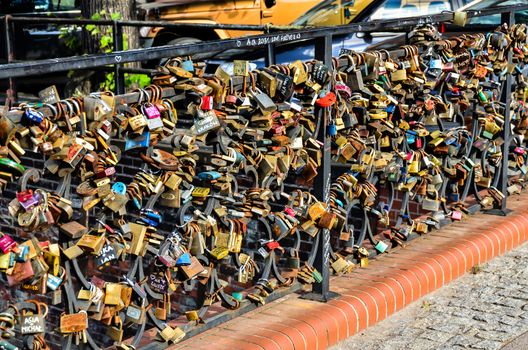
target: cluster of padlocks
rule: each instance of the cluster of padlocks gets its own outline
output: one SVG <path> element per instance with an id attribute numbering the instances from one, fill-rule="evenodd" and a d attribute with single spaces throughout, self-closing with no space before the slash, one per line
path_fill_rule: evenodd
<path id="1" fill-rule="evenodd" d="M 34 294 L 34 300 L 19 301 L 0 314 L 1 346 L 46 349 L 46 331 L 56 331 L 63 336 L 63 348 L 86 343 L 93 349 L 115 343 L 119 349 L 130 349 L 140 344 L 147 324 L 158 328 L 158 341 L 177 342 L 186 335 L 183 327 L 171 326 L 169 321 L 185 317 L 190 324 L 201 323 L 211 305 L 219 303 L 230 310 L 239 307 L 244 298 L 261 305 L 274 290 L 299 282 L 308 286 L 322 281 L 322 274 L 313 265 L 323 231 L 332 235 L 329 265 L 335 273 L 349 273 L 357 264 L 365 267 L 374 251 L 382 254 L 414 233 L 425 234 L 445 219 L 460 221 L 467 212 L 465 201 L 469 194 L 486 209 L 500 204 L 506 194 L 498 190 L 502 171 L 509 174 L 508 194 L 520 192 L 527 170 L 523 136 L 528 126 L 528 114 L 524 105 L 528 95 L 525 66 L 528 53 L 526 25 L 516 25 L 511 28 L 502 27 L 489 34 L 464 35 L 443 41 L 428 25 L 411 32 L 411 44 L 395 52 L 345 52 L 329 66 L 318 61 L 300 62 L 251 70 L 246 60 L 219 67 L 213 75 L 205 73 L 204 64 L 187 58 L 170 59 L 153 78 L 153 85 L 124 97 L 102 92 L 40 106 L 22 104 L 0 117 L 0 187 L 18 181 L 16 197 L 9 202 L 8 211 L 18 228 L 29 233 L 28 239 L 3 234 L 0 238 L 0 271 L 7 286 Z M 327 198 L 315 198 L 313 188 L 327 151 L 334 165 Z M 44 169 L 26 169 L 21 162 L 27 151 L 45 154 Z M 140 159 L 142 165 L 118 182 L 120 161 L 125 157 Z M 511 107 L 501 103 L 504 76 L 514 75 Z M 48 303 L 63 310 L 56 325 L 47 325 Z M 511 121 L 511 143 L 504 149 L 504 117 L 508 108 Z M 58 187 L 50 190 L 38 185 L 42 177 L 58 179 Z M 180 295 L 193 295 L 193 307 L 174 306 Z M 418 219 L 409 212 L 409 202 L 417 202 L 425 214 Z M 93 337 L 89 332 L 106 327 L 106 337 Z M 52 232 L 52 239 L 43 240 L 42 232 Z M 507 157 L 508 169 L 502 169 L 502 157 Z M 401 195 L 401 206 L 394 205 L 395 196 Z"/>

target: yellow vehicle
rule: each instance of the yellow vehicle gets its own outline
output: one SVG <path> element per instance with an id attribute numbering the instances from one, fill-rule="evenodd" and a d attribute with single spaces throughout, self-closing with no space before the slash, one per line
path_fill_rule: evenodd
<path id="1" fill-rule="evenodd" d="M 321 1 L 317 0 L 222 0 L 218 1 L 194 0 L 158 0 L 154 1 L 140 0 L 137 2 L 138 8 L 144 12 L 146 20 L 160 20 L 181 23 L 228 24 L 243 24 L 262 25 L 270 23 L 276 25 L 287 25 Z M 140 29 L 140 35 L 143 47 L 157 46 L 169 44 L 188 44 L 206 40 L 223 39 L 252 34 L 252 32 L 215 29 L 217 30 L 205 29 L 182 30 L 145 27 Z"/>

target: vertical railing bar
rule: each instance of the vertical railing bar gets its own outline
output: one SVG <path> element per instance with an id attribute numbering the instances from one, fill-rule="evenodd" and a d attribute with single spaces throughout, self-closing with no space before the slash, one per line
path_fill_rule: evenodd
<path id="1" fill-rule="evenodd" d="M 323 144 L 322 148 L 323 152 L 319 172 L 314 184 L 314 195 L 319 201 L 329 202 L 331 176 L 331 160 L 330 156 L 331 150 L 330 141 L 327 134 L 328 116 L 328 111 L 320 110 L 318 114 L 321 119 L 317 140 Z M 314 262 L 314 268 L 318 270 L 322 276 L 322 282 L 313 285 L 313 292 L 306 298 L 325 302 L 337 294 L 329 291 L 330 269 L 329 270 L 330 261 L 330 231 L 326 229 L 321 229 L 320 234 L 320 240 Z M 315 40 L 315 59 L 323 62 L 329 68 L 331 73 L 333 64 L 332 57 L 332 34 L 328 34 Z"/>
<path id="2" fill-rule="evenodd" d="M 11 30 L 13 24 L 10 20 L 12 15 L 7 15 L 4 17 L 5 43 L 7 63 L 13 63 L 14 59 L 15 59 L 14 54 L 14 50 L 12 36 L 13 31 Z M 17 99 L 16 87 L 16 83 L 14 79 L 10 77 L 8 80 L 8 90 L 6 91 L 7 99 L 7 105 L 15 103 Z"/>
<path id="3" fill-rule="evenodd" d="M 276 64 L 275 44 L 271 43 L 271 42 L 266 45 L 266 51 L 265 63 L 268 67 Z M 266 30 L 263 32 L 266 34 L 270 34 L 270 27 L 266 25 Z"/>
<path id="4" fill-rule="evenodd" d="M 115 88 L 116 94 L 125 94 L 125 88 L 124 75 L 121 69 L 122 68 L 122 64 L 116 61 L 114 65 L 114 74 Z M 114 19 L 113 24 L 113 31 L 114 51 L 122 51 L 124 47 L 123 44 L 123 33 L 122 24 Z"/>
<path id="5" fill-rule="evenodd" d="M 267 51 L 265 63 L 267 67 L 268 66 L 275 65 L 276 63 L 275 46 L 273 43 L 269 43 L 268 45 L 267 43 Z"/>
<path id="6" fill-rule="evenodd" d="M 502 168 L 500 190 L 505 196 L 501 204 L 501 210 L 503 215 L 507 215 L 507 204 L 508 160 L 509 148 L 511 140 L 511 132 L 510 121 L 512 81 L 512 74 L 508 72 L 504 82 L 505 86 L 502 92 L 501 101 L 505 104 L 503 137 L 504 141 L 502 148 L 503 159 L 502 160 Z M 501 14 L 501 23 L 507 23 L 510 28 L 515 22 L 514 12 L 511 11 Z M 512 50 L 508 50 L 507 56 L 507 60 L 509 67 L 512 63 Z"/>

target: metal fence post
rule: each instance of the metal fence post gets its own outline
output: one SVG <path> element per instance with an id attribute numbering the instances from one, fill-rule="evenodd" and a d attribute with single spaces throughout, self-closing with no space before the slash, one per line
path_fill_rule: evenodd
<path id="1" fill-rule="evenodd" d="M 271 42 L 266 45 L 266 52 L 265 63 L 268 67 L 275 64 L 276 62 L 275 45 Z M 270 34 L 270 28 L 268 25 L 265 31 L 265 34 Z"/>
<path id="2" fill-rule="evenodd" d="M 270 43 L 268 44 L 267 45 L 267 52 L 266 56 L 265 61 L 266 66 L 270 66 L 275 64 L 276 62 L 275 48 L 274 44 Z"/>
<path id="3" fill-rule="evenodd" d="M 326 229 L 322 229 L 319 234 L 319 243 L 314 262 L 314 268 L 318 270 L 321 274 L 323 279 L 321 283 L 314 284 L 312 292 L 303 298 L 325 302 L 338 295 L 329 291 L 329 285 L 330 271 L 329 267 L 330 259 L 330 231 Z M 318 131 L 317 140 L 323 144 L 322 148 L 323 152 L 318 175 L 315 180 L 314 185 L 314 194 L 317 199 L 328 203 L 331 179 L 331 156 L 330 158 L 331 149 L 330 140 L 327 134 L 328 111 L 320 111 L 322 119 Z M 331 69 L 333 64 L 332 59 L 332 35 L 328 34 L 315 40 L 315 59 L 322 61 Z"/>
<path id="4" fill-rule="evenodd" d="M 116 62 L 114 65 L 114 77 L 116 94 L 125 94 L 125 86 L 124 75 L 121 69 L 123 65 L 116 60 Z M 113 31 L 114 51 L 123 51 L 123 34 L 122 25 L 118 21 L 114 20 L 113 23 Z"/>
<path id="5" fill-rule="evenodd" d="M 505 78 L 502 83 L 503 85 L 501 90 L 502 92 L 500 100 L 505 105 L 504 118 L 504 124 L 502 136 L 504 141 L 502 148 L 502 153 L 501 170 L 498 188 L 499 191 L 504 194 L 500 208 L 498 208 L 487 211 L 487 213 L 494 215 L 506 216 L 512 211 L 507 208 L 507 199 L 508 195 L 507 191 L 508 183 L 508 157 L 511 140 L 511 125 L 510 121 L 511 115 L 511 96 L 513 80 L 511 73 L 507 73 Z M 501 13 L 501 23 L 506 23 L 510 28 L 515 22 L 514 11 L 512 11 Z M 508 49 L 507 60 L 508 65 L 512 65 L 512 51 Z"/>
<path id="6" fill-rule="evenodd" d="M 12 36 L 13 31 L 11 30 L 12 22 L 10 21 L 11 17 L 9 14 L 4 17 L 4 28 L 6 56 L 7 62 L 8 64 L 13 62 L 15 58 L 14 55 Z M 13 103 L 17 101 L 16 84 L 13 77 L 8 78 L 8 83 L 9 87 L 6 93 L 7 97 L 7 101 L 8 105 Z"/>

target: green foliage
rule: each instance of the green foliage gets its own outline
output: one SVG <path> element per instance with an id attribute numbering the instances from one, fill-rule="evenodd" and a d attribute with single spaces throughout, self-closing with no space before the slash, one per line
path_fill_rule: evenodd
<path id="1" fill-rule="evenodd" d="M 149 76 L 144 74 L 125 74 L 125 86 L 128 87 L 132 86 L 136 86 L 140 88 L 143 88 L 151 84 L 151 80 Z"/>
<path id="2" fill-rule="evenodd" d="M 99 26 L 92 24 L 88 24 L 83 27 L 91 36 L 99 39 L 98 48 L 101 53 L 111 53 L 114 49 L 113 31 L 111 26 Z M 67 47 L 74 51 L 78 51 L 81 47 L 81 44 L 76 33 L 80 31 L 80 26 L 69 26 L 61 28 L 61 32 L 59 36 Z M 141 74 L 125 74 L 125 87 L 128 88 L 134 87 L 135 88 L 139 87 L 142 88 L 150 84 L 150 79 L 148 76 Z M 115 90 L 114 75 L 113 71 L 105 74 L 105 78 L 99 87 L 102 90 Z M 105 10 L 101 11 L 90 16 L 92 20 L 101 20 L 106 18 L 108 14 Z M 111 20 L 121 20 L 121 13 L 110 13 L 109 16 Z M 128 42 L 126 34 L 123 34 L 123 49 L 128 51 Z"/>
<path id="3" fill-rule="evenodd" d="M 78 30 L 78 26 L 66 26 L 60 28 L 59 38 L 63 40 L 64 44 L 71 50 L 75 52 L 79 51 L 81 47 L 81 44 L 78 38 L 75 34 Z"/>

